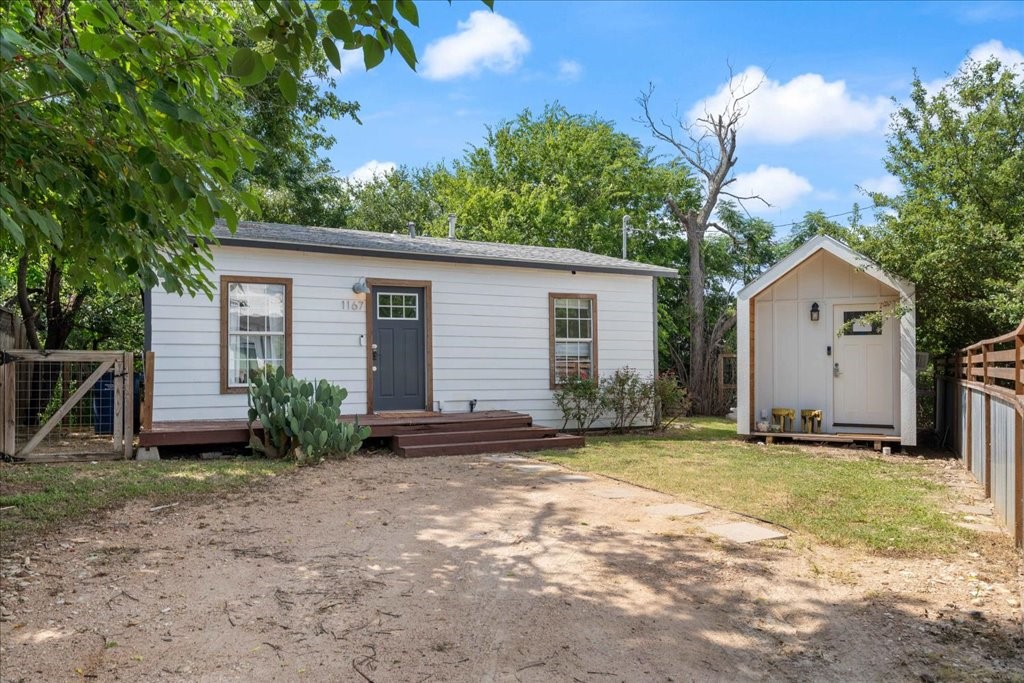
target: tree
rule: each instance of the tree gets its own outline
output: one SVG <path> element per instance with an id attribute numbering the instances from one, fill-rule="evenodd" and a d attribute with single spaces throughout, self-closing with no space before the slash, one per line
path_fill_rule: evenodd
<path id="1" fill-rule="evenodd" d="M 483 144 L 471 147 L 450 169 L 440 168 L 433 176 L 434 197 L 441 210 L 432 227 L 436 234 L 445 234 L 444 216 L 450 211 L 457 212 L 461 238 L 510 243 L 573 248 L 613 256 L 621 255 L 621 226 L 623 216 L 630 215 L 637 238 L 633 243 L 635 258 L 654 256 L 654 263 L 666 263 L 662 253 L 653 256 L 647 249 L 658 250 L 663 227 L 666 196 L 686 203 L 693 194 L 695 185 L 685 170 L 675 165 L 661 165 L 637 139 L 616 130 L 611 123 L 592 116 L 572 114 L 556 102 L 537 115 L 526 109 L 513 119 L 488 128 Z"/>
<path id="2" fill-rule="evenodd" d="M 859 208 L 855 203 L 850 223 L 846 226 L 833 220 L 820 210 L 809 211 L 805 213 L 802 220 L 793 225 L 787 238 L 779 243 L 777 248 L 778 258 L 782 258 L 798 248 L 812 238 L 821 235 L 829 236 L 849 246 L 856 247 L 860 237 L 858 233 L 859 217 Z"/>
<path id="3" fill-rule="evenodd" d="M 277 84 L 286 69 L 279 62 L 264 81 L 244 90 L 241 113 L 244 131 L 261 145 L 263 151 L 257 158 L 251 170 L 242 170 L 236 177 L 235 186 L 254 195 L 259 206 L 258 213 L 243 207 L 240 214 L 243 219 L 260 219 L 272 222 L 338 227 L 345 224 L 350 208 L 347 190 L 323 152 L 332 148 L 337 140 L 327 132 L 322 122 L 347 117 L 358 122 L 359 103 L 350 101 L 342 101 L 332 91 L 337 82 L 330 74 L 328 61 L 322 53 L 315 53 L 307 57 L 302 73 L 296 79 L 295 99 L 289 101 Z"/>
<path id="4" fill-rule="evenodd" d="M 429 168 L 413 169 L 403 166 L 384 174 L 376 175 L 365 181 L 349 180 L 344 183 L 349 209 L 345 223 L 347 227 L 380 232 L 405 233 L 409 221 L 414 222 L 420 230 L 425 230 L 431 226 L 436 230 L 446 219 L 447 214 L 437 202 L 433 185 L 433 176 L 437 169 Z"/>
<path id="5" fill-rule="evenodd" d="M 387 50 L 396 50 L 414 68 L 416 57 L 403 24 L 418 24 L 416 5 L 409 0 L 378 0 L 342 5 L 336 0 L 321 0 L 318 4 L 209 0 L 199 3 L 152 3 L 135 0 L 9 0 L 0 7 L 0 222 L 5 251 L 19 251 L 19 290 L 27 295 L 27 274 L 38 259 L 47 261 L 49 300 L 60 306 L 44 312 L 34 308 L 29 296 L 18 296 L 26 325 L 36 330 L 43 315 L 55 341 L 34 339 L 50 348 L 67 340 L 66 330 L 96 287 L 115 288 L 127 280 L 148 287 L 159 281 L 171 291 L 211 292 L 205 273 L 215 219 L 223 218 L 233 229 L 241 206 L 258 211 L 257 198 L 233 185 L 237 171 L 255 165 L 261 146 L 243 131 L 237 115 L 242 88 L 262 82 L 270 71 L 276 73 L 276 84 L 285 98 L 295 102 L 304 63 L 322 54 L 339 69 L 338 38 L 346 49 L 361 49 L 367 69 L 381 63 Z M 236 44 L 233 29 L 247 14 L 253 17 L 247 45 Z"/>
<path id="6" fill-rule="evenodd" d="M 879 225 L 868 233 L 861 248 L 886 269 L 915 283 L 919 347 L 936 355 L 946 354 L 970 343 L 1006 332 L 1024 317 L 1024 87 L 1021 74 L 992 60 L 985 63 L 970 62 L 938 92 L 930 93 L 916 76 L 909 101 L 893 114 L 886 169 L 900 180 L 904 192 L 896 196 L 872 194 L 875 204 L 888 210 L 879 215 Z"/>
<path id="7" fill-rule="evenodd" d="M 708 272 L 706 266 L 709 231 L 711 236 L 724 235 L 732 241 L 736 248 L 741 248 L 750 236 L 735 231 L 736 212 L 727 214 L 733 221 L 721 219 L 720 202 L 727 199 L 739 202 L 750 200 L 764 201 L 760 197 L 737 195 L 728 188 L 735 180 L 733 169 L 737 162 L 737 131 L 746 111 L 745 100 L 756 91 L 757 86 L 742 92 L 734 88 L 730 77 L 730 97 L 722 111 L 714 114 L 707 112 L 692 123 L 678 118 L 671 123 L 653 115 L 652 108 L 653 86 L 638 98 L 643 114 L 643 121 L 655 139 L 670 145 L 701 182 L 700 200 L 688 206 L 670 197 L 668 203 L 670 217 L 686 236 L 688 255 L 687 281 L 689 310 L 687 365 L 683 374 L 696 413 L 711 414 L 721 412 L 723 398 L 717 393 L 716 378 L 717 361 L 724 340 L 736 325 L 735 310 L 727 307 L 713 316 L 708 315 Z M 717 210 L 721 220 L 713 220 Z"/>

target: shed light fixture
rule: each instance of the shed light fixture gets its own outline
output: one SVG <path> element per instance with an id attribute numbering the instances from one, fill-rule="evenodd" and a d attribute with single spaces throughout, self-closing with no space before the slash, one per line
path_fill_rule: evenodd
<path id="1" fill-rule="evenodd" d="M 370 289 L 365 281 L 366 280 L 359 280 L 353 285 L 352 290 L 355 294 L 361 297 L 369 293 Z"/>
<path id="2" fill-rule="evenodd" d="M 818 322 L 820 315 L 820 309 L 819 304 L 816 302 L 811 305 L 810 311 L 810 320 L 813 322 Z"/>

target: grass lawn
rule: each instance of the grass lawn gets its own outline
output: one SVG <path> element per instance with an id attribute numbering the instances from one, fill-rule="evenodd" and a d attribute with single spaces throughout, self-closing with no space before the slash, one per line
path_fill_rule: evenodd
<path id="1" fill-rule="evenodd" d="M 103 462 L 95 464 L 83 463 L 64 465 L 0 465 L 0 543 L 6 548 L 25 536 L 43 531 L 60 523 L 79 521 L 100 510 L 143 497 L 155 505 L 177 501 L 197 495 L 236 489 L 294 469 L 292 462 L 251 459 L 208 461 Z"/>
<path id="2" fill-rule="evenodd" d="M 697 418 L 692 429 L 683 429 L 664 435 L 641 435 L 590 437 L 586 448 L 570 451 L 540 453 L 541 458 L 578 470 L 595 472 L 692 500 L 755 516 L 813 536 L 831 545 L 862 547 L 885 555 L 947 555 L 964 546 L 974 534 L 957 526 L 940 509 L 950 493 L 946 487 L 927 478 L 922 465 L 887 461 L 864 451 L 850 451 L 850 456 L 827 456 L 809 448 L 775 445 L 768 448 L 735 439 L 735 423 L 720 419 Z"/>

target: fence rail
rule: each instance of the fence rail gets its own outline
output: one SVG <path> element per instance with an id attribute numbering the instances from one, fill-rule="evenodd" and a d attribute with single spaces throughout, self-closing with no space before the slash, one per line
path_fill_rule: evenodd
<path id="1" fill-rule="evenodd" d="M 954 357 L 936 362 L 936 429 L 942 444 L 953 448 L 965 466 L 985 488 L 985 495 L 992 498 L 997 516 L 1013 535 L 1017 545 L 1024 546 L 1024 319 L 1017 329 L 1005 335 L 981 341 L 962 349 Z"/>

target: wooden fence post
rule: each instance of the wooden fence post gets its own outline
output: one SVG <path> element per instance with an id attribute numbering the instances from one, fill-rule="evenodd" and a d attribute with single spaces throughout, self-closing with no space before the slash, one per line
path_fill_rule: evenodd
<path id="1" fill-rule="evenodd" d="M 1015 371 L 1015 393 L 1017 398 L 1015 428 L 1015 449 L 1014 480 L 1015 508 L 1014 535 L 1017 546 L 1024 546 L 1024 447 L 1022 443 L 1024 439 L 1024 320 L 1017 330 L 1015 341 L 1016 356 L 1014 365 Z"/>
<path id="2" fill-rule="evenodd" d="M 131 459 L 133 452 L 134 430 L 134 354 L 127 351 L 124 355 L 124 417 L 123 450 L 124 459 Z"/>
<path id="3" fill-rule="evenodd" d="M 992 383 L 989 374 L 989 365 L 988 356 L 991 344 L 982 344 L 982 382 L 986 389 L 983 400 L 984 412 L 983 428 L 984 432 L 984 485 L 986 498 L 990 498 L 992 487 L 991 476 L 992 454 L 991 423 L 991 395 L 986 388 Z"/>
<path id="4" fill-rule="evenodd" d="M 0 380 L 2 380 L 2 388 L 0 392 L 2 423 L 0 423 L 3 433 L 2 443 L 0 443 L 0 450 L 11 457 L 15 454 L 17 421 L 16 416 L 16 370 L 14 362 L 10 362 L 0 366 Z"/>

